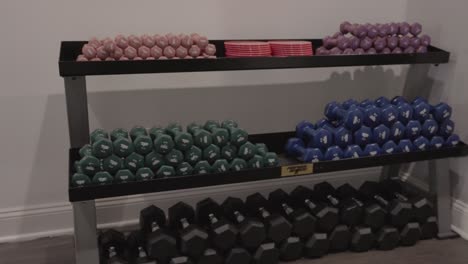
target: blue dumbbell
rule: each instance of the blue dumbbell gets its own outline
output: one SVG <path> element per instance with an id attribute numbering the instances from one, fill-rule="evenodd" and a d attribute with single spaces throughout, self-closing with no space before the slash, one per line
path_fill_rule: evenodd
<path id="1" fill-rule="evenodd" d="M 325 160 L 338 160 L 342 159 L 344 154 L 341 148 L 337 146 L 332 146 L 328 148 L 327 149 L 324 156 Z"/>
<path id="2" fill-rule="evenodd" d="M 349 99 L 345 101 L 342 104 L 343 109 L 347 110 L 352 106 L 359 106 L 359 102 L 353 99 Z"/>
<path id="3" fill-rule="evenodd" d="M 405 102 L 402 102 L 397 105 L 396 105 L 398 112 L 398 120 L 405 124 L 406 124 L 412 119 L 414 112 L 414 111 L 413 107 L 409 104 Z"/>
<path id="4" fill-rule="evenodd" d="M 380 108 L 374 105 L 371 105 L 365 108 L 361 107 L 361 111 L 363 112 L 363 123 L 364 125 L 372 128 L 375 127 L 381 123 L 381 118 L 382 112 Z"/>
<path id="5" fill-rule="evenodd" d="M 406 139 L 401 139 L 398 145 L 399 149 L 400 147 L 401 152 L 405 152 L 406 153 L 414 151 L 414 144 L 410 141 L 412 140 Z"/>
<path id="6" fill-rule="evenodd" d="M 413 105 L 423 102 L 427 104 L 428 103 L 427 99 L 417 96 L 419 97 L 415 97 L 412 101 L 411 104 Z"/>
<path id="7" fill-rule="evenodd" d="M 445 146 L 452 147 L 457 146 L 459 144 L 460 140 L 459 136 L 457 134 L 453 134 L 451 135 L 447 138 L 447 139 L 445 143 Z"/>
<path id="8" fill-rule="evenodd" d="M 357 145 L 348 145 L 344 153 L 344 158 L 357 158 L 365 156 L 363 154 L 363 153 L 362 149 Z"/>
<path id="9" fill-rule="evenodd" d="M 443 138 L 439 136 L 435 136 L 431 138 L 430 145 L 431 149 L 440 149 L 443 145 L 444 147 L 445 142 L 444 138 Z"/>
<path id="10" fill-rule="evenodd" d="M 453 121 L 449 119 L 447 119 L 440 124 L 439 129 L 439 135 L 440 135 L 445 138 L 448 138 L 453 132 L 455 128 L 455 125 Z"/>
<path id="11" fill-rule="evenodd" d="M 297 137 L 304 140 L 309 140 L 309 136 L 308 135 L 312 133 L 315 129 L 315 125 L 307 121 L 303 120 L 296 125 L 296 137 Z"/>
<path id="12" fill-rule="evenodd" d="M 310 136 L 310 138 L 307 146 L 310 148 L 316 148 L 325 149 L 332 145 L 333 143 L 333 138 L 331 133 L 327 130 L 323 128 L 316 128 Z"/>
<path id="13" fill-rule="evenodd" d="M 406 138 L 413 140 L 420 136 L 422 127 L 421 126 L 420 122 L 416 120 L 413 120 L 409 121 L 406 127 Z"/>
<path id="14" fill-rule="evenodd" d="M 376 99 L 374 103 L 376 106 L 382 108 L 392 103 L 390 101 L 388 98 L 384 97 L 380 97 Z"/>
<path id="15" fill-rule="evenodd" d="M 408 102 L 404 97 L 400 96 L 395 96 L 393 99 L 392 97 L 391 104 L 396 105 L 398 105 L 402 103 L 408 103 Z"/>
<path id="16" fill-rule="evenodd" d="M 413 143 L 414 146 L 416 150 L 424 151 L 430 148 L 430 143 L 428 139 L 423 136 L 420 136 L 414 140 Z"/>
<path id="17" fill-rule="evenodd" d="M 374 102 L 373 101 L 369 99 L 366 99 L 359 103 L 359 106 L 365 108 L 371 105 L 374 105 Z"/>
<path id="18" fill-rule="evenodd" d="M 392 154 L 401 152 L 400 148 L 399 147 L 394 141 L 390 140 L 386 142 L 382 145 L 382 153 L 387 154 Z"/>
<path id="19" fill-rule="evenodd" d="M 326 118 L 321 118 L 323 119 L 318 120 L 315 125 L 317 127 L 324 127 L 326 125 L 333 126 L 333 123 Z"/>
<path id="20" fill-rule="evenodd" d="M 431 112 L 434 119 L 440 123 L 444 121 L 445 120 L 450 119 L 452 112 L 452 108 L 447 104 L 442 102 L 436 105 L 431 108 Z"/>
<path id="21" fill-rule="evenodd" d="M 376 156 L 381 154 L 381 149 L 378 144 L 375 143 L 371 143 L 371 144 L 366 145 L 363 151 L 363 155 L 366 156 Z"/>
<path id="22" fill-rule="evenodd" d="M 387 127 L 391 127 L 397 120 L 398 122 L 398 115 L 399 113 L 397 109 L 394 105 L 389 104 L 389 105 L 384 106 L 382 109 L 381 123 L 387 126 Z"/>
<path id="23" fill-rule="evenodd" d="M 305 148 L 305 144 L 304 143 L 301 139 L 297 138 L 290 138 L 287 142 L 286 146 L 285 147 L 285 151 L 288 156 L 294 157 L 304 162 L 311 162 L 317 159 L 322 161 L 323 157 L 321 151 L 317 149 Z"/>
<path id="24" fill-rule="evenodd" d="M 413 102 L 412 107 L 413 105 L 413 119 L 419 120 L 420 121 L 424 121 L 424 120 L 429 118 L 430 117 L 431 107 L 426 101 L 420 100 L 422 101 L 416 101 L 416 103 Z"/>
<path id="25" fill-rule="evenodd" d="M 350 131 L 349 130 L 342 126 L 335 128 L 331 126 L 327 125 L 326 124 L 323 128 L 328 130 L 332 135 L 333 141 L 334 139 L 334 144 L 342 148 L 344 148 L 348 145 L 352 143 L 352 136 Z"/>
<path id="26" fill-rule="evenodd" d="M 353 136 L 354 140 L 354 143 L 362 147 L 372 142 L 372 129 L 366 126 L 362 126 L 362 127 L 355 132 L 354 132 Z"/>
<path id="27" fill-rule="evenodd" d="M 398 142 L 405 136 L 406 126 L 402 123 L 399 121 L 398 121 L 394 123 L 390 130 L 390 139 L 394 141 L 394 142 Z"/>
<path id="28" fill-rule="evenodd" d="M 433 119 L 426 119 L 422 125 L 421 132 L 421 134 L 425 137 L 429 139 L 436 135 L 439 127 L 437 122 Z"/>
<path id="29" fill-rule="evenodd" d="M 339 104 L 335 102 L 330 102 L 326 107 L 324 113 L 326 117 L 330 120 L 335 121 L 341 121 L 345 127 L 353 131 L 357 129 L 361 126 L 362 122 L 362 113 L 360 109 L 352 105 L 349 110 L 344 110 Z"/>
<path id="30" fill-rule="evenodd" d="M 382 124 L 373 129 L 372 136 L 372 142 L 374 142 L 380 145 L 381 145 L 387 141 L 389 141 L 388 140 L 390 136 L 390 129 L 384 125 Z"/>

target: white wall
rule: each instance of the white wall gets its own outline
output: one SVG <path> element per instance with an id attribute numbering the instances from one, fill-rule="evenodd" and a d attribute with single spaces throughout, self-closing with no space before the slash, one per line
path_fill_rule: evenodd
<path id="1" fill-rule="evenodd" d="M 130 1 L 94 1 L 90 0 L 76 1 L 48 0 L 44 1 L 4 1 L 0 10 L 0 27 L 2 36 L 0 68 L 0 121 L 1 125 L 0 150 L 0 236 L 14 236 L 19 233 L 41 232 L 56 228 L 67 228 L 71 226 L 69 211 L 67 192 L 68 133 L 62 80 L 58 74 L 57 62 L 60 40 L 83 40 L 93 36 L 101 37 L 135 33 L 200 32 L 212 39 L 239 38 L 308 38 L 321 37 L 336 31 L 340 22 L 346 20 L 357 22 L 383 22 L 404 20 L 407 0 L 377 1 L 373 0 L 345 1 L 332 0 L 324 1 L 286 1 L 274 0 L 252 1 L 158 1 L 152 0 Z M 367 68 L 279 70 L 243 72 L 177 74 L 88 78 L 91 128 L 102 127 L 109 129 L 119 126 L 165 124 L 176 119 L 185 124 L 193 120 L 235 118 L 252 133 L 291 130 L 296 122 L 305 118 L 314 120 L 319 118 L 325 102 L 353 97 L 360 99 L 383 95 L 392 96 L 400 93 L 404 79 L 399 68 L 365 67 Z M 32 224 L 21 217 L 47 216 L 50 221 L 55 215 L 55 221 L 46 226 Z M 9 221 L 12 225 L 1 225 L 2 221 Z M 457 103 L 455 94 L 453 103 Z"/>

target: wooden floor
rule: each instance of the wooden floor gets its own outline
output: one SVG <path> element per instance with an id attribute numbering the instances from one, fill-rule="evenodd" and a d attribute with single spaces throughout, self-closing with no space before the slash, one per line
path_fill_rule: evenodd
<path id="1" fill-rule="evenodd" d="M 439 264 L 468 264 L 468 242 L 461 239 L 454 239 L 441 241 L 435 240 L 419 242 L 416 247 L 403 248 L 399 248 L 395 250 L 386 252 L 372 251 L 364 253 L 343 253 L 330 255 L 318 260 L 303 260 L 295 262 L 291 262 L 291 264 L 333 264 L 337 263 L 344 264 Z M 0 264 L 70 264 L 74 263 L 73 254 L 73 242 L 71 237 L 62 237 L 58 238 L 49 238 L 15 244 L 0 244 Z"/>

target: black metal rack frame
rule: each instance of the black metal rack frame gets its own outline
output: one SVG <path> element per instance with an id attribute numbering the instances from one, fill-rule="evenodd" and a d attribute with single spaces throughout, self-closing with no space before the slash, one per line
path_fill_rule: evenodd
<path id="1" fill-rule="evenodd" d="M 282 159 L 280 167 L 248 170 L 242 172 L 156 179 L 150 182 L 138 182 L 79 188 L 69 188 L 69 198 L 73 205 L 75 236 L 75 256 L 77 264 L 99 264 L 96 234 L 96 216 L 95 199 L 127 195 L 241 182 L 274 179 L 280 177 L 306 175 L 317 173 L 355 169 L 368 167 L 383 166 L 382 177 L 386 178 L 399 173 L 401 163 L 429 160 L 430 171 L 430 191 L 437 195 L 437 206 L 439 221 L 439 238 L 447 238 L 455 236 L 451 229 L 451 210 L 450 183 L 448 158 L 468 155 L 468 146 L 462 143 L 458 146 L 439 150 L 396 154 L 345 160 L 321 162 L 313 164 L 302 164 L 287 158 Z M 86 76 L 92 75 L 141 74 L 150 73 L 221 71 L 298 68 L 407 64 L 411 65 L 410 72 L 421 74 L 426 74 L 429 68 L 418 64 L 440 64 L 449 62 L 450 53 L 433 46 L 429 47 L 429 52 L 422 54 L 396 54 L 289 57 L 231 58 L 224 57 L 224 40 L 210 41 L 217 46 L 218 59 L 171 60 L 161 61 L 76 62 L 75 60 L 85 42 L 81 41 L 62 41 L 59 62 L 60 76 L 64 77 L 70 140 L 70 164 L 78 158 L 78 149 L 89 142 L 89 126 L 86 81 Z M 282 152 L 284 143 L 292 132 L 255 135 L 250 138 L 255 142 L 265 142 L 273 151 Z M 321 46 L 321 39 L 307 39 L 313 42 L 314 49 Z M 74 167 L 70 165 L 70 177 Z"/>

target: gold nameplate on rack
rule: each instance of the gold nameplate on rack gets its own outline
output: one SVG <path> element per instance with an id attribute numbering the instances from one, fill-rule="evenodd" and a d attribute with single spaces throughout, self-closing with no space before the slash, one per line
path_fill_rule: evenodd
<path id="1" fill-rule="evenodd" d="M 286 166 L 282 166 L 281 169 L 281 177 L 286 177 L 302 175 L 311 174 L 313 173 L 313 164 L 309 163 L 311 164 L 302 164 Z"/>

